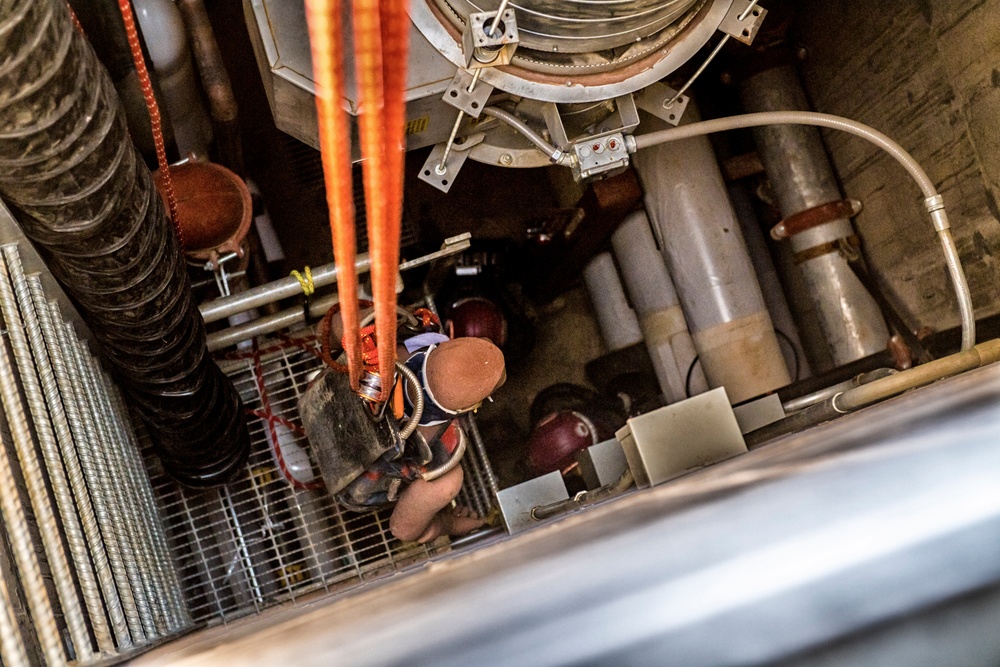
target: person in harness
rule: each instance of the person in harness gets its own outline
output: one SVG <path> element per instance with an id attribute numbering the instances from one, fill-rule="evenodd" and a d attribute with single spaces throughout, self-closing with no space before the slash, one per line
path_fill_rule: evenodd
<path id="1" fill-rule="evenodd" d="M 460 462 L 466 447 L 466 437 L 456 417 L 474 410 L 503 383 L 506 377 L 503 353 L 486 338 L 449 338 L 441 333 L 437 319 L 420 310 L 421 320 L 408 316 L 399 327 L 398 374 L 394 405 L 380 403 L 378 416 L 350 388 L 345 374 L 327 367 L 313 382 L 300 400 L 299 411 L 328 489 L 340 505 L 353 512 L 392 507 L 389 530 L 399 540 L 427 543 L 443 535 L 463 535 L 483 525 L 484 521 L 466 507 L 452 507 L 464 481 Z M 320 330 L 321 341 L 329 341 L 334 328 L 329 316 Z M 404 419 L 402 430 L 394 411 Z"/>

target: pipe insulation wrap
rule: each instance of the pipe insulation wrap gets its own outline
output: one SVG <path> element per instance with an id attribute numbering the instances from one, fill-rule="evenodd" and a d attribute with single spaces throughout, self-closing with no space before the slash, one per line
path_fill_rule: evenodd
<path id="1" fill-rule="evenodd" d="M 791 380 L 733 209 L 710 143 L 704 136 L 694 136 L 665 146 L 653 146 L 633 155 L 634 164 L 646 192 L 646 208 L 662 239 L 662 251 L 684 310 L 705 375 L 711 388 L 724 386 L 733 404 L 788 385 Z M 696 111 L 689 105 L 685 118 L 697 117 Z"/>
<path id="2" fill-rule="evenodd" d="M 244 465 L 250 448 L 240 395 L 206 353 L 204 325 L 193 302 L 184 261 L 150 174 L 128 138 L 124 117 L 110 79 L 83 35 L 74 29 L 66 4 L 58 0 L 0 0 L 0 196 L 11 205 L 26 235 L 36 243 L 51 270 L 78 305 L 132 403 L 145 422 L 162 463 L 179 481 L 199 487 L 228 481 Z"/>
<path id="3" fill-rule="evenodd" d="M 697 356 L 692 338 L 672 280 L 655 242 L 648 218 L 644 212 L 639 211 L 629 215 L 612 235 L 612 247 L 629 295 L 639 317 L 640 326 L 662 391 L 670 404 L 687 398 L 689 385 L 691 395 L 707 391 L 708 385 L 700 366 L 694 367 L 688 383 L 688 371 Z"/>
<path id="4" fill-rule="evenodd" d="M 614 351 L 626 348 L 642 341 L 643 337 L 636 314 L 629 305 L 611 253 L 603 252 L 593 258 L 584 270 L 584 280 L 596 313 L 601 334 L 609 350 Z"/>
<path id="5" fill-rule="evenodd" d="M 935 201 L 935 211 L 941 211 L 933 220 L 946 256 L 947 267 L 960 308 L 962 332 L 962 350 L 969 350 L 974 346 L 976 325 L 968 283 L 961 264 L 957 260 L 957 248 L 947 228 L 941 229 L 938 220 L 946 220 L 942 204 L 938 206 L 939 194 L 934 184 L 924 170 L 904 148 L 884 134 L 859 122 L 825 113 L 801 111 L 776 111 L 756 113 L 698 122 L 636 136 L 630 150 L 634 152 L 653 147 L 719 132 L 773 125 L 810 125 L 842 131 L 860 137 L 884 150 L 904 168 L 918 186 L 926 201 Z"/>

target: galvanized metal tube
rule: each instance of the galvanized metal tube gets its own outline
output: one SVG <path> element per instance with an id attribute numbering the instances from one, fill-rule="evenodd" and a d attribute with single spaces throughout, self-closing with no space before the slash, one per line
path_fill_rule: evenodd
<path id="1" fill-rule="evenodd" d="M 134 644 L 144 643 L 145 639 L 135 594 L 132 589 L 127 563 L 131 557 L 127 544 L 123 544 L 119 515 L 107 487 L 114 482 L 105 469 L 99 449 L 102 440 L 95 422 L 89 399 L 90 392 L 84 377 L 81 345 L 69 324 L 63 324 L 59 329 L 62 335 L 61 340 L 80 413 L 85 438 L 78 441 L 78 452 L 82 469 L 91 492 L 97 518 L 106 544 L 109 561 L 118 590 L 131 639 Z"/>
<path id="2" fill-rule="evenodd" d="M 128 648 L 131 643 L 120 599 L 115 584 L 105 545 L 77 451 L 77 443 L 86 437 L 80 420 L 79 409 L 73 385 L 70 381 L 58 330 L 52 317 L 59 317 L 58 305 L 53 301 L 51 305 L 45 301 L 41 283 L 37 276 L 28 276 L 28 285 L 38 317 L 41 333 L 47 347 L 51 368 L 65 411 L 64 417 L 71 437 L 67 442 L 60 441 L 63 459 L 89 549 L 118 648 Z"/>
<path id="3" fill-rule="evenodd" d="M 136 532 L 134 517 L 135 508 L 129 505 L 127 494 L 129 482 L 117 474 L 118 466 L 114 456 L 114 436 L 107 422 L 107 415 L 102 404 L 100 388 L 96 378 L 93 359 L 85 344 L 81 345 L 80 368 L 88 396 L 93 419 L 103 444 L 96 453 L 98 468 L 111 483 L 106 488 L 112 514 L 118 516 L 114 526 L 118 531 L 120 547 L 145 638 L 149 641 L 158 635 L 152 609 L 151 592 L 145 573 L 147 566 Z"/>
<path id="4" fill-rule="evenodd" d="M 885 348 L 890 335 L 877 304 L 858 279 L 841 253 L 833 252 L 799 263 L 797 269 L 808 288 L 806 296 L 795 299 L 800 302 L 805 298 L 812 302 L 813 317 L 817 318 L 825 341 L 809 341 L 808 349 L 829 349 L 833 365 L 837 366 L 868 356 Z M 782 215 L 786 218 L 807 209 L 843 198 L 817 128 L 803 125 L 776 125 L 753 129 L 760 155 L 775 193 Z M 747 110 L 753 112 L 796 110 L 809 110 L 809 105 L 794 68 L 788 65 L 766 70 L 749 78 L 742 86 L 742 99 Z M 791 237 L 790 242 L 793 252 L 799 252 L 854 234 L 850 220 L 840 218 Z M 800 308 L 799 317 L 811 317 Z"/>
<path id="5" fill-rule="evenodd" d="M 167 632 L 167 614 L 166 601 L 161 593 L 160 574 L 150 551 L 151 541 L 146 530 L 151 518 L 142 516 L 135 477 L 131 473 L 125 457 L 127 444 L 111 404 L 104 375 L 98 367 L 94 359 L 90 358 L 88 363 L 95 389 L 94 395 L 105 432 L 110 436 L 103 448 L 109 468 L 119 472 L 116 488 L 121 500 L 121 506 L 131 537 L 133 548 L 137 555 L 138 564 L 155 628 L 153 636 L 164 636 Z"/>
<path id="6" fill-rule="evenodd" d="M 72 446 L 63 455 L 76 498 L 84 531 L 100 584 L 111 625 L 119 649 L 126 649 L 132 645 L 121 597 L 115 582 L 114 566 L 110 555 L 111 547 L 106 539 L 108 528 L 105 520 L 102 534 L 103 501 L 96 492 L 94 483 L 88 484 L 88 467 L 84 462 L 90 455 L 79 450 L 87 447 L 87 435 L 75 384 L 71 378 L 75 372 L 67 361 L 66 355 L 70 354 L 58 303 L 54 301 L 37 307 L 44 337 L 49 348 L 49 355 L 66 411 L 66 416 L 73 438 Z M 40 290 L 41 285 L 34 281 Z"/>
<path id="7" fill-rule="evenodd" d="M 114 647 L 99 589 L 82 529 L 75 499 L 74 484 L 79 487 L 82 477 L 69 481 L 61 453 L 72 448 L 72 438 L 46 347 L 33 297 L 15 246 L 5 246 L 3 252 L 6 268 L 13 287 L 34 361 L 34 368 L 38 375 L 30 381 L 39 384 L 47 407 L 46 414 L 41 416 L 42 426 L 38 426 L 39 418 L 35 418 L 36 430 L 40 440 L 49 441 L 41 447 L 51 485 L 66 536 L 66 541 L 79 581 L 80 589 L 100 652 L 112 652 Z"/>
<path id="8" fill-rule="evenodd" d="M 462 417 L 463 425 L 467 427 L 470 436 L 473 444 L 473 448 L 480 458 L 483 465 L 483 471 L 485 475 L 488 487 L 494 500 L 499 490 L 499 484 L 491 465 L 486 451 L 484 442 L 478 428 L 475 418 L 472 414 L 467 414 Z"/>
<path id="9" fill-rule="evenodd" d="M 127 488 L 130 493 L 129 502 L 134 509 L 133 514 L 137 518 L 136 525 L 139 533 L 138 537 L 150 571 L 153 575 L 150 579 L 153 589 L 151 600 L 160 611 L 160 622 L 157 627 L 160 637 L 170 633 L 174 624 L 169 592 L 169 582 L 165 563 L 159 558 L 155 545 L 154 526 L 159 523 L 158 514 L 154 507 L 151 514 L 142 487 L 149 483 L 144 470 L 135 466 L 138 453 L 134 442 L 129 436 L 130 425 L 114 400 L 111 381 L 107 374 L 99 371 L 97 375 L 101 390 L 102 398 L 116 442 L 119 468 L 130 483 Z"/>
<path id="10" fill-rule="evenodd" d="M 204 321 L 209 323 L 221 320 L 242 312 L 302 294 L 302 286 L 296 278 L 288 277 L 225 297 L 201 304 L 199 309 Z M 468 249 L 471 237 L 470 232 L 446 238 L 439 250 L 414 259 L 401 262 L 399 268 L 401 272 Z M 335 264 L 331 263 L 311 269 L 313 285 L 318 288 L 336 283 L 338 272 Z M 372 259 L 366 254 L 359 254 L 355 263 L 355 269 L 360 274 L 370 271 Z"/>
<path id="11" fill-rule="evenodd" d="M 169 598 L 173 621 L 172 631 L 176 631 L 190 625 L 191 621 L 182 593 L 181 584 L 167 540 L 162 514 L 156 502 L 151 483 L 140 453 L 141 449 L 133 428 L 124 428 L 125 433 L 130 445 L 127 451 L 144 507 L 147 516 L 155 517 L 159 520 L 147 522 L 152 533 L 154 553 L 164 572 L 166 592 Z M 118 416 L 119 422 L 124 425 L 131 424 L 129 412 L 117 387 L 109 382 L 110 395 Z"/>
<path id="12" fill-rule="evenodd" d="M 46 476 L 37 457 L 32 436 L 20 397 L 16 395 L 4 396 L 4 403 L 34 514 L 37 521 L 47 561 L 52 573 L 55 587 L 75 652 L 80 660 L 89 660 L 94 653 L 81 604 L 74 585 L 72 570 L 59 533 L 59 524 L 50 502 L 45 482 L 47 476 L 60 515 L 65 522 L 77 522 L 71 493 L 59 456 L 56 442 L 45 401 L 12 286 L 7 261 L 0 261 L 0 308 L 7 326 L 8 335 L 39 448 L 45 461 Z M 71 554 L 80 556 L 87 563 L 86 549 L 78 523 L 65 525 L 68 547 Z M 83 588 L 84 595 L 97 593 L 91 578 L 89 591 Z"/>
<path id="13" fill-rule="evenodd" d="M 55 665 L 65 663 L 65 656 L 51 601 L 47 592 L 16 485 L 6 443 L 0 443 L 0 509 L 19 575 L 42 650 L 48 663 Z M 8 355 L 6 344 L 0 338 L 0 400 L 3 406 L 2 417 L 6 422 L 16 447 L 18 438 L 24 438 L 25 417 L 21 406 L 13 368 Z"/>
<path id="14" fill-rule="evenodd" d="M 0 575 L 0 662 L 6 665 L 28 665 L 28 660 L 23 641 L 19 632 L 16 619 L 13 614 L 13 607 L 5 578 Z"/>

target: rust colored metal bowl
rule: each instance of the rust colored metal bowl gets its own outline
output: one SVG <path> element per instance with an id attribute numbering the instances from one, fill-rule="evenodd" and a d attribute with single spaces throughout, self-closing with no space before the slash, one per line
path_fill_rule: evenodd
<path id="1" fill-rule="evenodd" d="M 241 178 L 223 166 L 208 162 L 187 162 L 170 168 L 181 230 L 184 238 L 185 254 L 192 259 L 214 262 L 221 256 L 231 252 L 243 257 L 242 241 L 248 233 L 252 217 L 252 205 L 250 192 Z M 158 170 L 155 174 L 156 185 L 166 205 L 162 174 Z"/>

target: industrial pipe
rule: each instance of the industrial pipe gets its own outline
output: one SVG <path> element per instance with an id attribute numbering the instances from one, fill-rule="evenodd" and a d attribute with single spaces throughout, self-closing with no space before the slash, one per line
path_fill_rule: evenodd
<path id="1" fill-rule="evenodd" d="M 674 281 L 709 387 L 725 386 L 730 401 L 737 403 L 783 387 L 791 382 L 767 308 L 709 140 L 695 132 L 687 140 L 642 151 L 634 155 L 634 164 L 646 191 L 646 208 L 659 233 L 661 248 Z M 697 112 L 689 105 L 685 117 L 689 118 Z"/>
<path id="2" fill-rule="evenodd" d="M 177 4 L 190 37 L 193 54 L 202 84 L 209 102 L 209 110 L 213 121 L 219 162 L 239 175 L 244 176 L 244 167 L 238 120 L 238 109 L 229 77 L 204 4 L 202 0 L 178 0 Z"/>
<path id="3" fill-rule="evenodd" d="M 603 339 L 610 351 L 620 350 L 643 341 L 643 335 L 636 314 L 629 305 L 613 259 L 609 252 L 603 252 L 594 257 L 584 270 L 584 281 L 591 299 Z"/>
<path id="4" fill-rule="evenodd" d="M 924 170 L 900 145 L 882 133 L 859 122 L 828 114 L 803 111 L 778 111 L 757 113 L 699 122 L 633 137 L 627 143 L 631 153 L 650 147 L 719 132 L 773 125 L 811 125 L 843 131 L 865 139 L 887 152 L 902 166 L 916 183 L 925 197 L 924 202 L 940 241 L 945 257 L 945 261 L 959 305 L 962 325 L 962 350 L 970 350 L 975 344 L 975 319 L 969 287 L 958 256 L 958 252 L 950 232 L 950 225 L 941 196 Z"/>
<path id="5" fill-rule="evenodd" d="M 687 374 L 697 355 L 691 335 L 672 280 L 655 242 L 648 218 L 644 212 L 638 211 L 629 215 L 612 235 L 612 245 L 623 280 L 635 309 L 660 387 L 670 404 L 688 398 L 688 384 L 692 395 L 704 392 L 709 387 L 699 366 L 692 373 L 691 381 L 687 383 Z"/>
<path id="6" fill-rule="evenodd" d="M 0 51 L 8 55 L 0 70 L 0 195 L 14 207 L 19 224 L 45 255 L 49 268 L 73 297 L 144 422 L 163 465 L 183 483 L 209 486 L 229 480 L 245 464 L 250 442 L 238 392 L 206 354 L 204 328 L 193 302 L 184 260 L 149 173 L 129 139 L 121 108 L 109 77 L 82 34 L 73 27 L 67 5 L 59 0 L 39 0 L 21 5 L 28 10 L 6 13 L 0 21 Z"/>
<path id="7" fill-rule="evenodd" d="M 874 353 L 886 347 L 890 335 L 878 305 L 851 269 L 846 258 L 832 244 L 855 234 L 849 216 L 843 215 L 788 237 L 793 253 L 809 253 L 790 270 L 800 273 L 803 294 L 796 295 L 801 317 L 814 321 L 819 326 L 805 329 L 820 334 L 807 346 L 819 368 L 842 365 Z M 842 200 L 842 196 L 817 128 L 811 126 L 775 125 L 756 128 L 754 134 L 760 156 L 774 190 L 782 216 L 787 219 L 808 210 Z M 809 106 L 794 68 L 788 65 L 766 70 L 748 79 L 742 86 L 742 98 L 747 111 L 756 112 L 791 110 L 808 110 Z M 818 255 L 817 247 L 827 251 Z"/>

